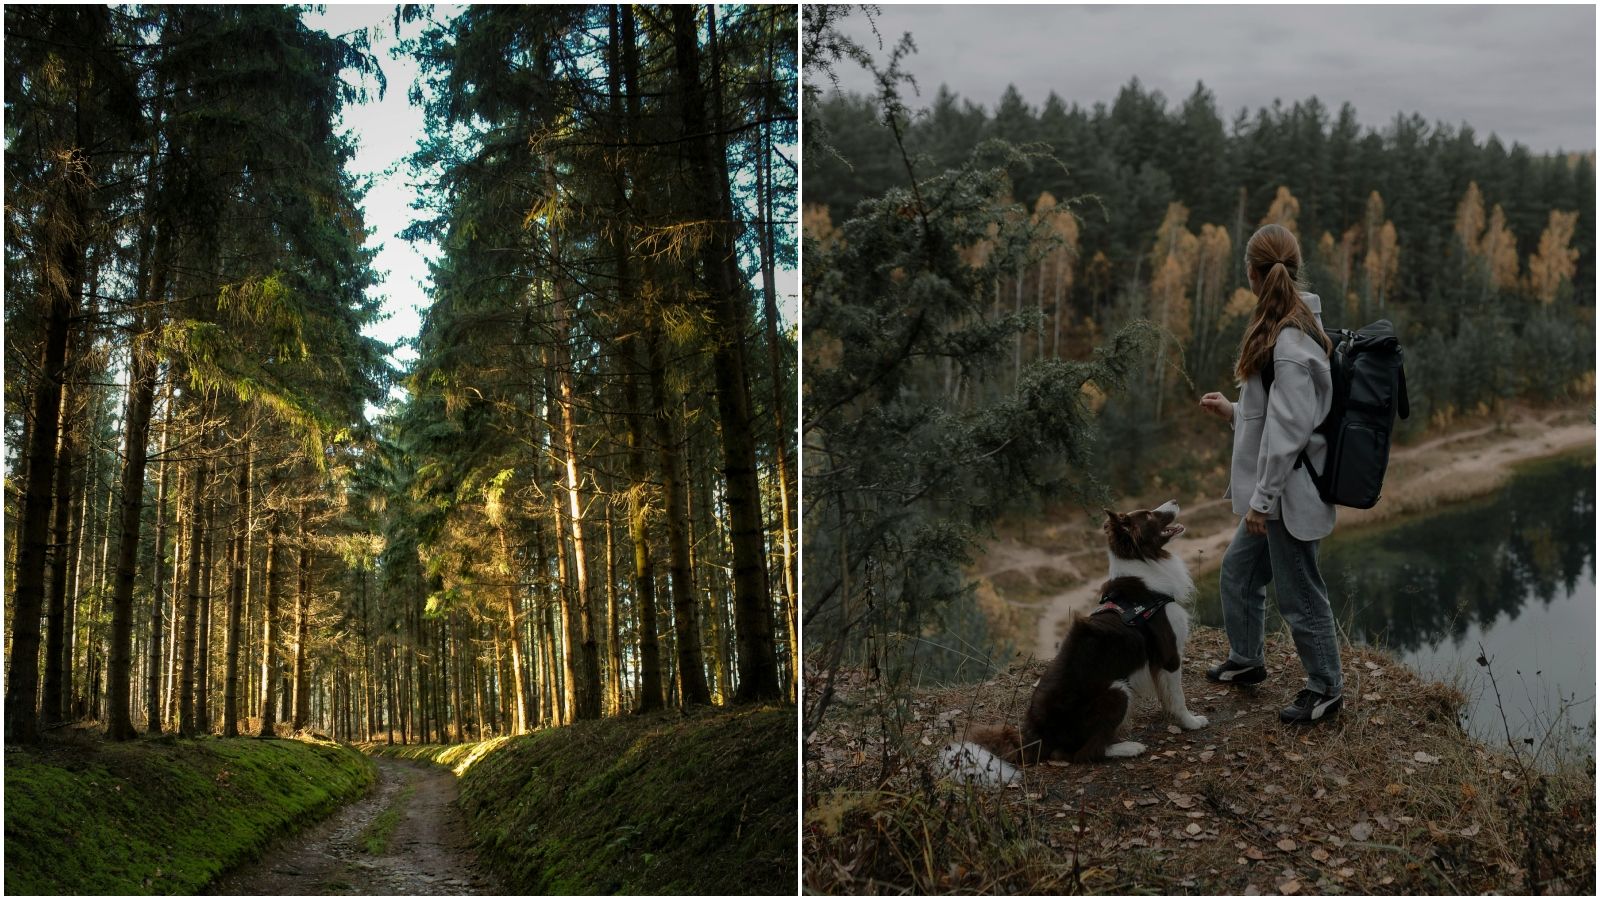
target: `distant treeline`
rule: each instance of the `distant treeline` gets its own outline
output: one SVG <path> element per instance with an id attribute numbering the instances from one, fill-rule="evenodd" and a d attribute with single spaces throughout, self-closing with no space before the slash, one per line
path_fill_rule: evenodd
<path id="1" fill-rule="evenodd" d="M 1351 104 L 1334 112 L 1316 98 L 1238 113 L 1228 123 L 1203 83 L 1178 105 L 1133 79 L 1111 103 L 1084 108 L 1051 93 L 1041 108 L 1032 106 L 1011 86 L 992 112 L 941 86 L 930 105 L 907 128 L 906 143 L 911 152 L 925 155 L 929 173 L 958 167 L 982 141 L 998 138 L 1014 145 L 1043 143 L 1062 165 L 1042 164 L 1013 175 L 1016 199 L 1031 208 L 1044 191 L 1059 199 L 1095 197 L 1080 204 L 1080 256 L 1086 261 L 1103 252 L 1110 262 L 1109 285 L 1134 277 L 1170 202 L 1184 203 L 1195 223 L 1254 226 L 1268 211 L 1282 186 L 1298 199 L 1298 230 L 1309 256 L 1324 231 L 1335 238 L 1364 219 L 1371 192 L 1377 191 L 1399 237 L 1405 260 L 1394 288 L 1394 299 L 1403 303 L 1441 299 L 1461 263 L 1455 232 L 1456 206 L 1475 182 L 1487 207 L 1500 205 L 1521 258 L 1535 254 L 1552 210 L 1588 212 L 1594 208 L 1594 153 L 1538 155 L 1516 142 L 1508 148 L 1495 134 L 1484 138 L 1468 125 L 1431 124 L 1419 115 L 1398 116 L 1383 130 L 1363 129 Z M 905 182 L 905 172 L 875 97 L 832 94 L 823 100 L 817 119 L 829 129 L 827 139 L 837 153 L 811 153 L 806 159 L 805 202 L 827 206 L 834 221 L 842 221 L 857 202 Z M 1581 306 L 1593 305 L 1595 231 L 1592 217 L 1580 214 L 1572 238 L 1579 251 L 1571 301 Z"/>
<path id="2" fill-rule="evenodd" d="M 855 214 L 859 202 L 906 184 L 908 162 L 920 178 L 967 166 L 992 152 L 995 140 L 1028 151 L 1007 164 L 1015 217 L 1031 220 L 1033 239 L 1023 248 L 981 242 L 965 249 L 975 264 L 994 251 L 1008 261 L 993 285 L 994 314 L 1031 316 L 1036 334 L 1019 336 L 1012 354 L 976 387 L 977 401 L 1009 392 L 1030 359 L 1083 358 L 1111 331 L 1129 319 L 1146 318 L 1164 330 L 1158 357 L 1129 396 L 1111 399 L 1101 418 L 1108 435 L 1147 428 L 1191 394 L 1231 384 L 1231 362 L 1252 303 L 1240 261 L 1244 242 L 1259 224 L 1276 220 L 1296 231 L 1306 257 L 1302 276 L 1322 298 L 1328 327 L 1356 327 L 1383 316 L 1397 322 L 1408 349 L 1408 374 L 1417 414 L 1407 426 L 1411 431 L 1516 398 L 1543 401 L 1584 393 L 1592 387 L 1594 275 L 1594 153 L 1540 155 L 1461 125 L 1430 124 L 1418 115 L 1398 116 L 1382 130 L 1362 128 L 1350 103 L 1333 112 L 1316 99 L 1240 113 L 1227 123 L 1203 84 L 1177 105 L 1133 80 L 1110 105 L 1071 106 L 1054 93 L 1034 108 L 1012 87 L 992 112 L 941 87 L 928 107 L 900 124 L 909 160 L 902 158 L 878 98 L 832 93 L 813 112 L 827 149 L 806 155 L 806 226 L 813 238 L 830 234 Z M 1140 461 L 1121 453 L 1105 460 L 1114 483 L 1132 483 Z M 1154 451 L 1162 439 L 1146 434 L 1140 445 Z"/>

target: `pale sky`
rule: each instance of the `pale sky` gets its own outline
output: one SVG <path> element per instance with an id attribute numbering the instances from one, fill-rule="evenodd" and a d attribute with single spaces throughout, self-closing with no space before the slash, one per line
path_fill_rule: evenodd
<path id="1" fill-rule="evenodd" d="M 344 109 L 343 125 L 357 136 L 359 146 L 351 167 L 357 175 L 375 177 L 364 204 L 366 226 L 375 231 L 370 241 L 383 245 L 374 262 L 384 280 L 371 290 L 382 298 L 388 318 L 367 329 L 367 333 L 386 343 L 416 337 L 427 304 L 428 261 L 439 257 L 439 248 L 433 243 L 411 243 L 398 236 L 417 215 L 410 205 L 419 190 L 408 174 L 403 160 L 415 150 L 424 130 L 422 109 L 408 103 L 408 93 L 420 69 L 412 58 L 396 53 L 393 5 L 329 4 L 322 13 L 306 12 L 307 24 L 336 35 L 371 28 L 371 45 L 388 82 L 383 100 Z M 786 323 L 795 323 L 798 298 L 798 272 L 779 268 L 777 278 L 781 314 Z M 413 349 L 402 346 L 392 357 L 404 366 L 416 358 Z M 404 24 L 401 35 L 407 39 L 420 33 L 425 23 Z M 457 6 L 439 6 L 434 15 L 448 17 Z M 793 159 L 793 147 L 784 150 Z"/>
<path id="2" fill-rule="evenodd" d="M 1214 93 L 1225 123 L 1243 106 L 1253 111 L 1279 97 L 1287 104 L 1316 95 L 1334 114 L 1342 102 L 1352 102 L 1363 125 L 1383 127 L 1398 113 L 1418 112 L 1429 122 L 1470 123 L 1482 140 L 1495 131 L 1506 145 L 1519 141 L 1538 153 L 1595 149 L 1595 10 L 1593 6 L 1299 6 L 1274 3 L 1248 6 L 935 6 L 883 5 L 876 24 L 887 48 L 909 31 L 919 49 L 906 63 L 921 88 L 920 98 L 907 98 L 913 109 L 928 105 L 942 82 L 964 98 L 992 110 L 1009 83 L 1015 83 L 1030 106 L 1040 108 L 1051 91 L 1086 108 L 1101 100 L 1109 105 L 1132 77 L 1167 96 L 1169 108 L 1180 104 L 1200 80 Z M 843 28 L 881 59 L 885 57 L 865 17 L 858 10 Z M 839 66 L 840 83 L 849 90 L 868 92 L 871 80 L 855 66 Z"/>

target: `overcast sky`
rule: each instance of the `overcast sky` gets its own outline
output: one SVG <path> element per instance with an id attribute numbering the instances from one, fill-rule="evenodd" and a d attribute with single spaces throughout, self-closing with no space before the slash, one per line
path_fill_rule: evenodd
<path id="1" fill-rule="evenodd" d="M 1242 105 L 1253 110 L 1281 97 L 1286 104 L 1315 95 L 1333 110 L 1351 101 L 1364 125 L 1383 127 L 1398 112 L 1417 112 L 1431 122 L 1468 123 L 1483 137 L 1494 131 L 1508 145 L 1518 141 L 1536 151 L 1590 150 L 1595 147 L 1595 10 L 1593 6 L 1267 6 L 883 6 L 877 25 L 886 49 L 909 30 L 919 50 L 906 64 L 922 91 L 909 105 L 926 107 L 942 82 L 966 99 L 992 109 L 1009 83 L 1015 83 L 1030 106 L 1039 108 L 1052 89 L 1071 104 L 1110 103 L 1133 76 L 1177 105 L 1202 81 L 1212 90 L 1227 122 Z M 865 17 L 857 11 L 844 28 L 880 59 L 884 57 Z M 871 90 L 867 75 L 841 65 L 840 83 L 849 90 Z"/>

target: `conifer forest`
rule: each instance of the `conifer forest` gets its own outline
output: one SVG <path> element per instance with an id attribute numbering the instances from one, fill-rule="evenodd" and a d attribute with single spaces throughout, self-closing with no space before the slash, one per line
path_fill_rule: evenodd
<path id="1" fill-rule="evenodd" d="M 389 27 L 422 26 L 403 46 L 423 74 L 411 85 L 388 80 L 365 32 L 334 35 L 307 26 L 300 6 L 9 6 L 5 9 L 5 739 L 9 748 L 89 727 L 115 743 L 146 735 L 268 735 L 305 731 L 343 742 L 452 744 L 661 709 L 792 703 L 797 677 L 795 333 L 781 312 L 774 272 L 796 260 L 796 9 L 792 6 L 571 6 L 393 7 Z M 435 242 L 421 327 L 404 366 L 367 329 L 385 314 L 361 180 L 346 170 L 354 146 L 340 113 L 389 90 L 424 108 L 427 128 L 400 174 L 421 185 L 407 237 Z"/>
<path id="2" fill-rule="evenodd" d="M 812 649 L 840 639 L 836 660 L 895 659 L 935 678 L 987 653 L 989 625 L 971 602 L 963 567 L 978 539 L 1000 516 L 1024 517 L 1047 501 L 1097 508 L 1107 498 L 1159 481 L 1189 490 L 1218 462 L 1189 408 L 1200 393 L 1232 385 L 1231 367 L 1254 302 L 1241 262 L 1245 241 L 1260 224 L 1281 222 L 1297 236 L 1328 328 L 1356 328 L 1383 317 L 1403 336 L 1413 412 L 1400 431 L 1411 436 L 1508 403 L 1573 402 L 1593 391 L 1594 152 L 1540 153 L 1471 128 L 1400 114 L 1383 127 L 1362 127 L 1352 105 L 1311 97 L 1227 113 L 1204 83 L 1177 99 L 1130 81 L 1113 97 L 1086 106 L 1049 95 L 1026 98 L 1013 86 L 991 107 L 962 98 L 957 85 L 916 85 L 906 73 L 915 35 L 875 47 L 850 39 L 838 26 L 860 10 L 809 5 L 805 12 L 805 235 L 806 623 Z M 835 90 L 844 69 L 867 69 L 876 93 Z"/>

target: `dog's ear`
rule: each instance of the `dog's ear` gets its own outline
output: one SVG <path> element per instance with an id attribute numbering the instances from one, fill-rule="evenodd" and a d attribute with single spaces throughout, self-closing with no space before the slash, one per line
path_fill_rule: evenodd
<path id="1" fill-rule="evenodd" d="M 1106 515 L 1109 522 L 1117 522 L 1121 520 L 1117 513 L 1107 508 L 1103 508 L 1103 511 Z"/>

